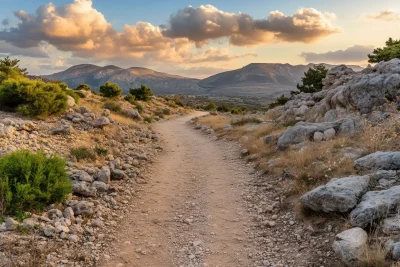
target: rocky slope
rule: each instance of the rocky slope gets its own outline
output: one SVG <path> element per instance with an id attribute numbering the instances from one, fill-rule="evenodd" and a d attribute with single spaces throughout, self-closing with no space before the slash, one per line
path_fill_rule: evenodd
<path id="1" fill-rule="evenodd" d="M 56 80 L 60 80 L 67 83 L 69 87 L 74 88 L 83 83 L 89 84 L 94 90 L 98 91 L 101 85 L 108 81 L 113 83 L 117 83 L 127 94 L 130 88 L 138 88 L 141 84 L 145 84 L 151 88 L 157 94 L 201 94 L 202 90 L 197 84 L 197 79 L 188 78 L 159 72 L 144 68 L 131 68 L 125 69 L 114 66 L 99 67 L 94 65 L 85 64 L 72 67 L 62 72 L 43 76 L 45 78 Z"/>
<path id="2" fill-rule="evenodd" d="M 168 108 L 171 114 L 180 115 L 185 110 L 167 106 L 163 99 L 154 98 L 151 103 L 142 103 L 144 109 L 140 115 L 126 100 L 119 102 L 124 111 L 122 115 L 103 108 L 103 99 L 88 92 L 86 97 L 78 106 L 70 99 L 71 108 L 60 117 L 54 117 L 44 120 L 36 120 L 24 118 L 12 113 L 0 112 L 0 154 L 2 155 L 18 150 L 42 151 L 49 155 L 57 154 L 67 158 L 67 170 L 72 182 L 72 195 L 63 203 L 46 207 L 42 213 L 36 212 L 21 221 L 14 217 L 8 217 L 0 223 L 0 266 L 97 266 L 98 260 L 110 258 L 105 252 L 115 233 L 121 220 L 130 206 L 129 202 L 146 182 L 144 174 L 149 164 L 161 149 L 158 140 L 158 135 L 145 123 L 141 122 L 141 116 L 147 116 L 161 108 Z M 102 148 L 105 154 L 96 158 L 77 161 L 70 150 L 84 146 L 91 150 Z"/>
<path id="3" fill-rule="evenodd" d="M 119 84 L 126 94 L 130 88 L 138 87 L 142 84 L 145 84 L 153 89 L 156 94 L 182 94 L 205 95 L 249 97 L 260 97 L 269 99 L 273 99 L 277 96 L 295 89 L 303 74 L 314 64 L 302 65 L 263 63 L 258 64 L 254 63 L 246 66 L 240 69 L 221 73 L 202 80 L 189 78 L 157 72 L 146 68 L 134 68 L 124 69 L 114 66 L 110 66 L 100 67 L 88 64 L 75 66 L 61 72 L 50 75 L 42 76 L 45 78 L 66 82 L 70 87 L 74 88 L 83 83 L 89 84 L 93 89 L 98 90 L 101 85 L 108 81 Z M 359 66 L 350 66 L 356 71 L 362 70 Z M 329 68 L 335 67 L 332 65 L 325 65 Z"/>
<path id="4" fill-rule="evenodd" d="M 201 124 L 197 124 L 195 128 L 203 130 L 205 134 L 215 134 L 239 140 L 243 146 L 242 156 L 251 161 L 265 173 L 263 187 L 279 180 L 279 188 L 274 188 L 282 203 L 286 203 L 287 215 L 296 217 L 307 230 L 307 223 L 313 230 L 312 236 L 326 238 L 319 255 L 310 260 L 310 266 L 319 266 L 316 258 L 327 263 L 323 266 L 336 266 L 340 261 L 347 266 L 399 266 L 397 262 L 400 258 L 399 200 L 400 180 L 400 117 L 399 113 L 400 81 L 400 58 L 386 62 L 382 62 L 357 73 L 345 66 L 339 66 L 331 69 L 324 81 L 324 87 L 322 91 L 312 94 L 301 94 L 293 96 L 284 106 L 275 108 L 265 113 L 237 116 L 218 114 L 200 119 Z M 283 242 L 292 242 L 285 237 Z M 302 254 L 299 248 L 298 255 Z"/>

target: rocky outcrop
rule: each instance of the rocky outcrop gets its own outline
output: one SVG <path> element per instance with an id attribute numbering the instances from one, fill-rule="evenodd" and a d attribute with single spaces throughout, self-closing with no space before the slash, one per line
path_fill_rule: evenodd
<path id="1" fill-rule="evenodd" d="M 369 176 L 351 176 L 349 177 L 339 179 L 335 178 L 325 185 L 320 186 L 313 190 L 303 195 L 300 199 L 305 206 L 315 211 L 332 212 L 348 212 L 356 206 L 361 196 L 367 191 L 370 180 Z"/>
<path id="2" fill-rule="evenodd" d="M 360 171 L 383 170 L 399 170 L 400 168 L 400 152 L 376 152 L 368 155 L 355 161 L 355 168 Z"/>
<path id="3" fill-rule="evenodd" d="M 388 101 L 393 101 L 398 106 L 400 106 L 396 99 L 400 94 L 400 59 L 394 59 L 390 61 L 379 63 L 373 67 L 369 67 L 361 72 L 357 73 L 351 69 L 343 65 L 333 68 L 329 70 L 326 77 L 323 81 L 324 86 L 322 91 L 312 94 L 306 94 L 302 93 L 291 97 L 293 98 L 285 104 L 283 113 L 278 119 L 282 121 L 295 119 L 304 120 L 315 122 L 330 122 L 345 118 L 350 114 L 356 117 L 359 113 L 364 114 L 370 114 Z"/>
<path id="4" fill-rule="evenodd" d="M 288 127 L 286 131 L 279 137 L 278 142 L 278 149 L 285 149 L 291 145 L 296 144 L 303 142 L 307 140 L 312 140 L 315 133 L 323 133 L 325 139 L 330 139 L 334 138 L 334 134 L 347 134 L 352 133 L 359 123 L 350 118 L 346 118 L 346 119 L 333 122 L 316 123 L 304 122 L 298 122 L 294 127 Z"/>
<path id="5" fill-rule="evenodd" d="M 365 194 L 362 198 L 360 203 L 356 207 L 350 214 L 351 224 L 355 227 L 359 227 L 364 228 L 378 219 L 383 219 L 389 216 L 390 213 L 396 212 L 398 207 L 400 203 L 400 186 L 395 186 L 389 189 L 380 191 L 370 191 Z"/>

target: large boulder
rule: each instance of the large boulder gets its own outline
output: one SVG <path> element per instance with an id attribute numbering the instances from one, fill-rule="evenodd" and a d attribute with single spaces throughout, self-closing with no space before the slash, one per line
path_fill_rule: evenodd
<path id="1" fill-rule="evenodd" d="M 110 124 L 110 120 L 106 117 L 101 117 L 97 119 L 93 122 L 93 127 L 98 128 L 102 128 Z"/>
<path id="2" fill-rule="evenodd" d="M 355 161 L 355 168 L 360 171 L 383 170 L 399 170 L 400 168 L 400 152 L 376 152 L 368 155 Z"/>
<path id="3" fill-rule="evenodd" d="M 367 244 L 368 236 L 366 232 L 362 229 L 357 227 L 358 228 L 353 228 L 345 231 L 336 235 L 336 239 L 333 244 L 333 248 L 336 253 L 342 260 L 347 266 L 356 266 L 363 259 Z"/>
<path id="4" fill-rule="evenodd" d="M 92 215 L 94 212 L 94 203 L 86 201 L 80 201 L 73 205 L 72 208 L 74 213 L 77 217 L 77 215 L 88 216 Z"/>
<path id="5" fill-rule="evenodd" d="M 355 227 L 359 227 L 364 228 L 373 222 L 378 219 L 383 219 L 387 217 L 390 213 L 394 213 L 396 212 L 400 202 L 400 186 L 395 186 L 389 189 L 380 191 L 370 191 L 365 194 L 362 198 L 360 202 L 356 207 L 350 214 L 351 224 Z"/>
<path id="6" fill-rule="evenodd" d="M 356 206 L 361 196 L 367 191 L 370 180 L 369 176 L 352 176 L 339 179 L 335 178 L 333 179 L 325 185 L 320 186 L 305 194 L 300 198 L 303 204 L 315 211 L 332 212 L 347 212 Z"/>

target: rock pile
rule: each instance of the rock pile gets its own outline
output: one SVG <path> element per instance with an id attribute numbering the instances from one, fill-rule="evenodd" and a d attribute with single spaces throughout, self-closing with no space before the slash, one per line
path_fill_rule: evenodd
<path id="1" fill-rule="evenodd" d="M 305 206 L 315 211 L 332 212 L 349 212 L 350 221 L 353 228 L 337 235 L 337 240 L 333 245 L 334 250 L 340 255 L 345 263 L 349 265 L 358 263 L 364 258 L 364 253 L 362 247 L 366 245 L 367 233 L 363 230 L 372 225 L 380 225 L 385 236 L 381 237 L 387 241 L 388 246 L 392 251 L 392 256 L 394 260 L 398 260 L 400 256 L 397 243 L 400 239 L 400 231 L 398 210 L 400 207 L 400 187 L 399 183 L 400 157 L 400 152 L 377 152 L 355 160 L 355 168 L 365 176 L 354 176 L 338 179 L 333 179 L 325 185 L 320 186 L 302 196 L 301 200 Z"/>

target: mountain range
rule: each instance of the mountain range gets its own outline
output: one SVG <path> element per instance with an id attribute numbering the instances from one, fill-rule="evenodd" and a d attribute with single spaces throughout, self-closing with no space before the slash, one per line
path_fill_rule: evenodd
<path id="1" fill-rule="evenodd" d="M 83 64 L 74 66 L 64 71 L 48 75 L 44 75 L 41 77 L 53 80 L 59 80 L 67 83 L 69 87 L 74 88 L 80 84 L 85 83 L 91 86 L 93 90 L 97 90 L 107 81 L 118 84 L 122 88 L 124 93 L 128 92 L 130 88 L 136 88 L 143 84 L 147 85 L 153 90 L 155 94 L 185 94 L 204 95 L 227 96 L 240 96 L 270 98 L 274 98 L 278 95 L 288 92 L 296 88 L 297 83 L 301 81 L 301 78 L 304 74 L 314 64 L 302 65 L 296 65 L 272 63 L 252 63 L 242 68 L 217 74 L 202 80 L 164 73 L 145 68 L 135 67 L 125 69 L 111 65 L 102 67 L 89 64 Z M 359 72 L 362 68 L 359 66 L 348 66 Z M 327 68 L 332 68 L 334 65 L 325 64 Z"/>

